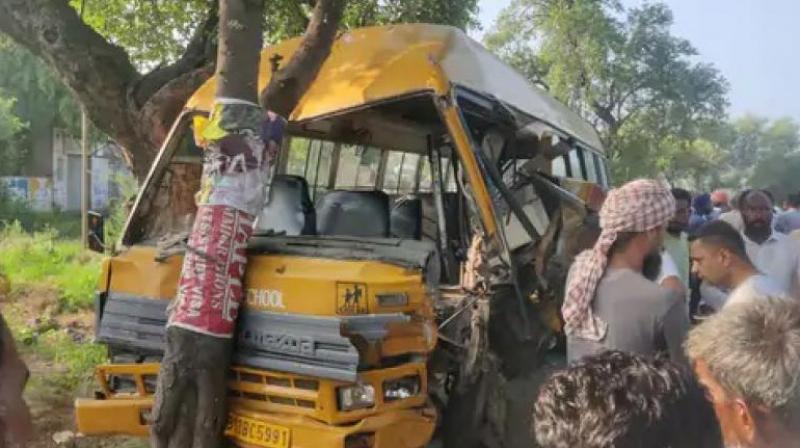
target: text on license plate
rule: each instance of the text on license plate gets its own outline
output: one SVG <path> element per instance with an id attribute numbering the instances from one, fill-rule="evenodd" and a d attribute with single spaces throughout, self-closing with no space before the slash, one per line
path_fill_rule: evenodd
<path id="1" fill-rule="evenodd" d="M 257 420 L 235 414 L 230 414 L 225 432 L 225 435 L 243 442 L 268 448 L 289 448 L 290 444 L 290 430 L 287 428 L 270 424 Z"/>

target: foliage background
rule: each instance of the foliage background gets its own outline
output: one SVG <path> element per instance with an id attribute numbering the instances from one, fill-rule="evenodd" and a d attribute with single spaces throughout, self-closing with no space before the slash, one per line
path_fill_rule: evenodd
<path id="1" fill-rule="evenodd" d="M 748 186 L 772 189 L 779 197 L 800 187 L 796 174 L 798 166 L 798 125 L 790 118 L 772 121 L 759 117 L 747 116 L 731 121 L 727 114 L 729 85 L 716 68 L 704 61 L 690 42 L 672 34 L 673 15 L 668 6 L 659 2 L 648 2 L 636 7 L 625 7 L 617 0 L 514 0 L 500 15 L 485 39 L 485 44 L 529 78 L 581 113 L 599 132 L 608 152 L 615 182 L 620 183 L 633 178 L 664 173 L 675 182 L 696 190 Z"/>

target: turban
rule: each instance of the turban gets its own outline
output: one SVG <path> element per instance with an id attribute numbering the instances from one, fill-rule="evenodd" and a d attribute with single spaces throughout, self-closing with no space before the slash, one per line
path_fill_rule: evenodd
<path id="1" fill-rule="evenodd" d="M 711 195 L 707 193 L 703 193 L 695 197 L 693 201 L 693 207 L 696 213 L 704 215 L 708 213 L 712 210 L 713 206 L 711 198 Z"/>
<path id="2" fill-rule="evenodd" d="M 722 189 L 718 189 L 713 192 L 710 197 L 711 201 L 714 205 L 721 204 L 728 204 L 730 200 L 728 192 Z"/>
<path id="3" fill-rule="evenodd" d="M 592 302 L 596 289 L 607 267 L 609 251 L 620 233 L 631 232 L 645 232 L 663 226 L 673 217 L 675 210 L 675 202 L 669 187 L 656 180 L 639 179 L 631 182 L 610 192 L 600 211 L 600 221 L 601 233 L 593 248 L 585 251 L 577 256 L 572 267 L 562 308 L 566 333 L 599 342 L 606 336 L 607 324 L 592 313 Z"/>

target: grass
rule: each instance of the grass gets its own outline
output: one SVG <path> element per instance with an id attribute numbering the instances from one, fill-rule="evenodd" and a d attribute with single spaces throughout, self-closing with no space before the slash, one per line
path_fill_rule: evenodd
<path id="1" fill-rule="evenodd" d="M 18 343 L 18 347 L 23 354 L 34 355 L 39 361 L 53 364 L 52 368 L 47 369 L 47 376 L 32 376 L 31 389 L 51 389 L 73 391 L 82 383 L 89 379 L 95 366 L 106 361 L 106 350 L 104 346 L 87 342 L 76 342 L 66 328 L 33 328 L 25 317 L 28 313 L 23 309 L 27 304 L 18 302 L 9 304 L 4 307 L 3 313 L 12 334 Z"/>
<path id="2" fill-rule="evenodd" d="M 93 296 L 102 256 L 83 250 L 79 241 L 60 238 L 56 230 L 49 227 L 34 233 L 27 233 L 17 221 L 0 230 L 0 270 L 9 280 L 12 288 L 19 288 L 29 284 L 47 285 L 55 288 L 59 295 L 59 303 L 63 310 L 70 311 L 89 308 L 93 303 Z"/>
<path id="3" fill-rule="evenodd" d="M 7 207 L 0 207 L 0 227 L 4 227 L 12 224 L 18 222 L 22 228 L 28 232 L 38 232 L 54 230 L 60 239 L 79 239 L 81 230 L 81 217 L 79 212 L 61 212 L 57 211 L 45 212 L 36 212 L 24 207 L 11 208 Z"/>
<path id="4" fill-rule="evenodd" d="M 37 389 L 37 383 L 44 383 L 42 387 L 72 390 L 91 373 L 94 366 L 105 360 L 105 348 L 95 344 L 75 342 L 67 329 L 31 324 L 31 315 L 47 323 L 54 315 L 88 310 L 93 307 L 94 296 L 101 256 L 82 249 L 80 242 L 73 239 L 63 239 L 55 229 L 47 225 L 40 231 L 28 234 L 18 220 L 0 229 L 0 270 L 11 285 L 8 303 L 4 306 L 3 313 L 16 340 L 20 342 L 21 349 L 36 355 L 40 359 L 58 366 L 50 375 L 32 381 L 31 389 Z M 46 311 L 31 310 L 33 299 L 42 299 L 44 295 L 56 303 Z"/>

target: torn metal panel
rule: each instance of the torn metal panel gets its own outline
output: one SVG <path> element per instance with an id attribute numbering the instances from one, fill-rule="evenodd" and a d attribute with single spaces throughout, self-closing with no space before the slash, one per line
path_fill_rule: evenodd
<path id="1" fill-rule="evenodd" d="M 372 343 L 379 342 L 387 336 L 388 332 L 388 326 L 394 324 L 406 323 L 411 321 L 409 316 L 399 313 L 393 313 L 391 314 L 350 316 L 340 318 L 342 325 L 342 329 L 345 333 L 358 335 L 364 338 L 368 342 Z"/>
<path id="2" fill-rule="evenodd" d="M 539 235 L 544 235 L 549 227 L 550 220 L 543 202 L 537 193 L 533 185 L 528 184 L 514 190 L 513 195 L 520 204 L 522 210 L 533 225 Z M 512 251 L 534 241 L 514 213 L 509 212 L 502 217 L 505 228 L 505 234 L 509 248 Z"/>

